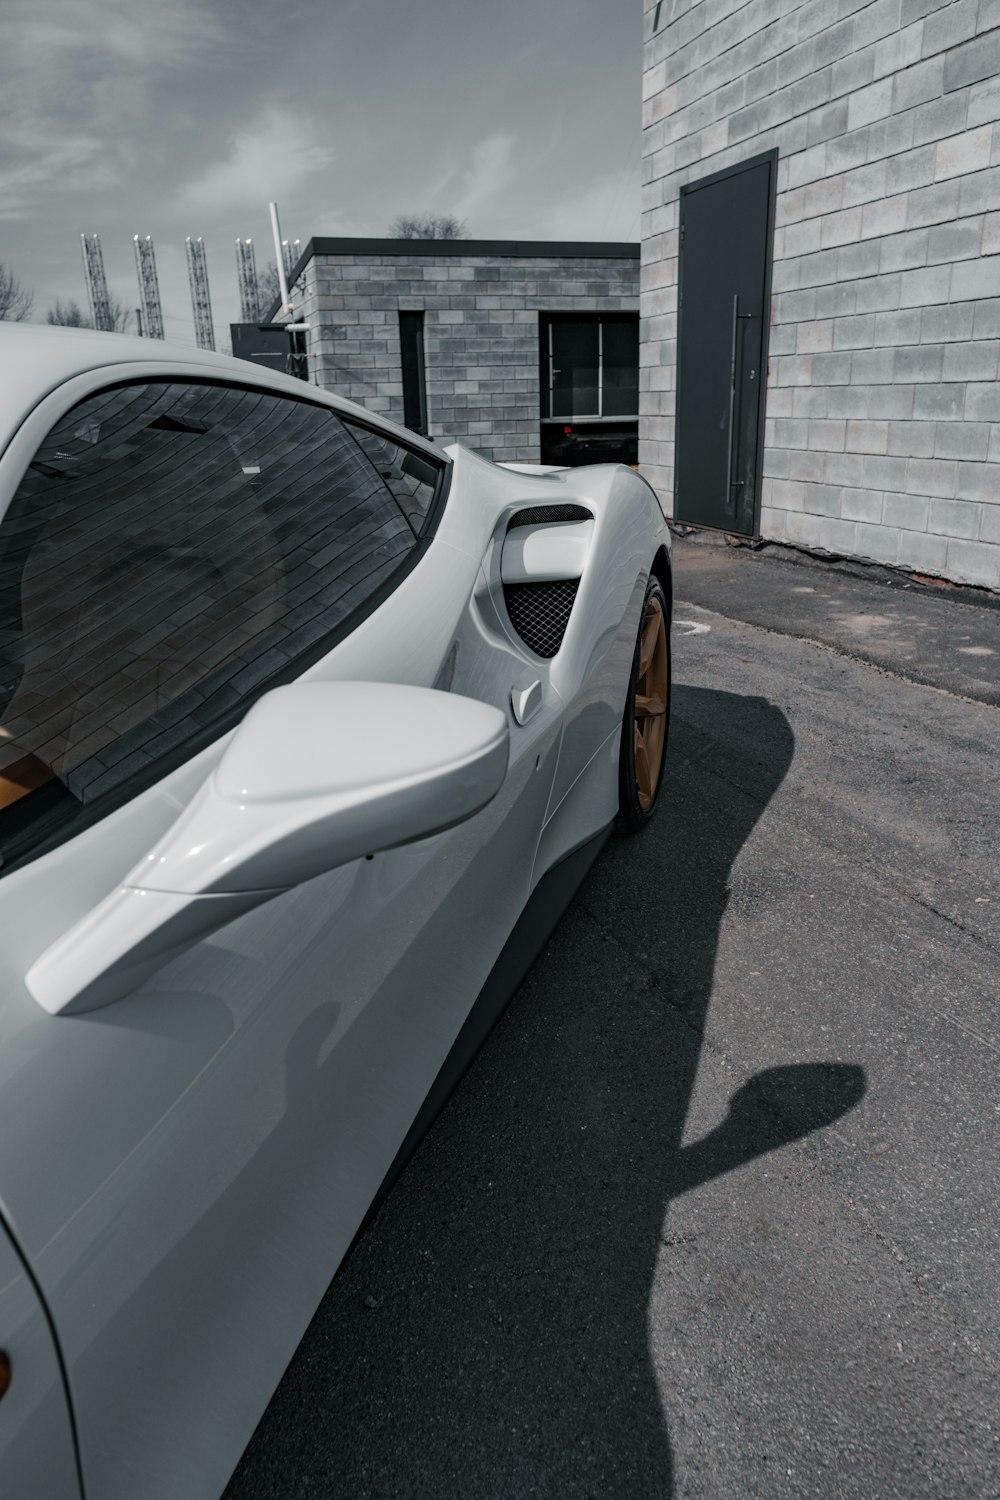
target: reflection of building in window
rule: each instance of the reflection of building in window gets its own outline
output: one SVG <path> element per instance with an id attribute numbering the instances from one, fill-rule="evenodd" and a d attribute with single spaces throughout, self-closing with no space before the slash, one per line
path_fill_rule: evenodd
<path id="1" fill-rule="evenodd" d="M 102 392 L 68 414 L 43 442 L 0 527 L 0 853 L 16 849 L 36 815 L 66 820 L 79 806 L 136 781 L 167 756 L 175 764 L 229 725 L 305 652 L 313 651 L 388 578 L 413 547 L 418 519 L 426 513 L 438 470 L 425 461 L 409 476 L 394 444 L 387 444 L 384 465 L 406 487 L 407 511 L 347 426 L 327 408 L 219 385 L 152 382 Z"/>
<path id="2" fill-rule="evenodd" d="M 631 313 L 569 314 L 542 314 L 540 321 L 541 450 L 543 462 L 571 464 L 616 461 L 636 464 L 638 436 L 638 316 Z"/>
<path id="3" fill-rule="evenodd" d="M 438 470 L 433 463 L 402 447 L 370 429 L 354 426 L 350 430 L 377 470 L 415 531 L 419 531 L 429 512 L 436 488 Z"/>

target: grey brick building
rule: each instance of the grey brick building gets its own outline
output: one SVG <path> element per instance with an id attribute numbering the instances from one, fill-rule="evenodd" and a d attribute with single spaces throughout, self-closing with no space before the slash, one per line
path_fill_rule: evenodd
<path id="1" fill-rule="evenodd" d="M 645 0 L 640 414 L 640 462 L 668 510 L 677 517 L 1000 589 L 1000 0 L 805 0 Z"/>
<path id="2" fill-rule="evenodd" d="M 426 433 L 442 445 L 458 439 L 494 460 L 585 462 L 603 457 L 637 457 L 639 250 L 638 244 L 499 241 L 313 238 L 292 273 L 298 285 L 296 312 L 310 325 L 310 376 L 317 384 Z"/>

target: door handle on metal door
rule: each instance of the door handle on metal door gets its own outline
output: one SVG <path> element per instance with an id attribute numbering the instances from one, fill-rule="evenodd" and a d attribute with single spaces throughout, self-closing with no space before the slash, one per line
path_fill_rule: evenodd
<path id="1" fill-rule="evenodd" d="M 514 716 L 518 724 L 523 726 L 531 719 L 541 706 L 542 700 L 541 682 L 536 679 L 526 686 L 521 686 L 511 690 L 511 705 Z"/>
<path id="2" fill-rule="evenodd" d="M 732 307 L 731 356 L 729 404 L 726 489 L 724 498 L 725 510 L 729 512 L 732 500 L 732 481 L 733 453 L 737 350 L 739 315 L 739 295 L 734 293 Z"/>
<path id="3" fill-rule="evenodd" d="M 737 372 L 738 332 L 740 320 L 750 320 L 754 314 L 739 314 L 739 295 L 734 293 L 732 310 L 731 362 L 727 462 L 727 476 L 725 498 L 725 507 L 728 512 L 732 503 L 734 484 L 732 477 L 734 438 L 734 424 Z M 740 488 L 745 481 L 737 480 L 734 488 Z"/>

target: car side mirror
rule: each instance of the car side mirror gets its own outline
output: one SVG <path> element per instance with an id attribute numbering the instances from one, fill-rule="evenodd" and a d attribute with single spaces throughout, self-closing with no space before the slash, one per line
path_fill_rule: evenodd
<path id="1" fill-rule="evenodd" d="M 211 775 L 170 830 L 112 893 L 42 954 L 25 976 L 28 990 L 52 1015 L 96 1009 L 122 997 L 180 951 L 237 916 L 300 883 L 361 857 L 436 834 L 474 815 L 498 793 L 506 774 L 510 737 L 504 713 L 488 704 L 431 689 L 367 682 L 300 682 L 268 692 L 247 714 Z"/>

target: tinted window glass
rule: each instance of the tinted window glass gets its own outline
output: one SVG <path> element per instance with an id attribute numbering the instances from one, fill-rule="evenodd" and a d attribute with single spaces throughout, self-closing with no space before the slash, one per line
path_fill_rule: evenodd
<path id="1" fill-rule="evenodd" d="M 366 429 L 352 427 L 355 436 L 366 454 L 375 466 L 415 531 L 419 532 L 429 512 L 436 490 L 439 472 L 433 462 L 394 443 L 386 437 Z"/>
<path id="2" fill-rule="evenodd" d="M 639 315 L 619 312 L 594 314 L 542 314 L 540 321 L 541 349 L 541 416 L 545 420 L 627 417 L 638 419 Z"/>
<path id="3" fill-rule="evenodd" d="M 598 319 L 552 320 L 551 327 L 551 416 L 597 415 L 599 407 L 599 342 Z"/>
<path id="4" fill-rule="evenodd" d="M 635 416 L 638 412 L 639 319 L 623 318 L 605 318 L 602 322 L 602 343 L 603 386 L 602 415 L 607 416 Z"/>
<path id="5" fill-rule="evenodd" d="M 0 526 L 0 857 L 15 858 L 55 832 L 70 831 L 87 807 L 113 805 L 228 728 L 273 682 L 288 679 L 303 654 L 320 655 L 325 641 L 384 586 L 415 546 L 414 534 L 387 484 L 337 415 L 308 403 L 214 385 L 153 382 L 103 391 L 69 412 L 44 441 Z"/>

